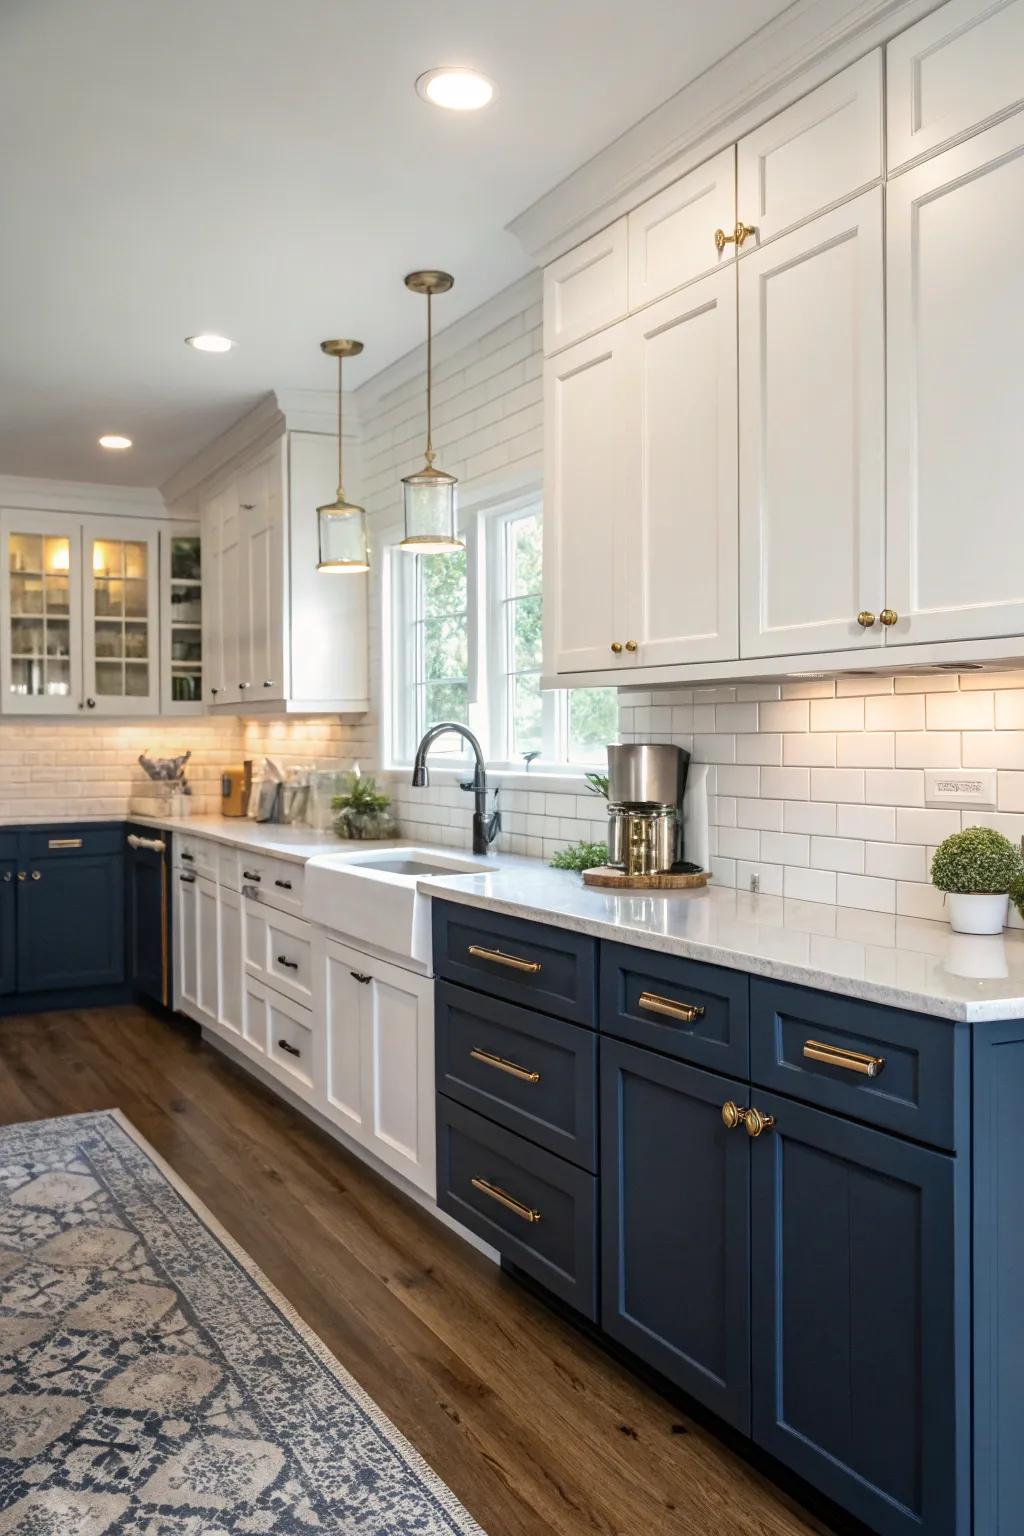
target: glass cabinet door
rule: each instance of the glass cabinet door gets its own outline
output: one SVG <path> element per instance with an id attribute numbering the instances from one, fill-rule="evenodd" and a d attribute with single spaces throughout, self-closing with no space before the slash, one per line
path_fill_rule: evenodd
<path id="1" fill-rule="evenodd" d="M 197 529 L 165 531 L 162 536 L 161 553 L 163 671 L 162 711 L 174 713 L 201 712 L 203 697 L 203 600 L 201 539 Z"/>
<path id="2" fill-rule="evenodd" d="M 4 585 L 0 594 L 0 619 L 3 635 L 0 657 L 4 712 L 29 714 L 66 713 L 76 708 L 82 694 L 79 597 L 80 542 L 78 523 L 66 517 L 13 511 L 2 514 Z"/>
<path id="3" fill-rule="evenodd" d="M 85 524 L 84 636 L 86 708 L 108 714 L 155 713 L 158 708 L 159 682 L 159 658 L 157 653 L 158 571 L 157 534 L 113 522 L 102 524 L 91 522 Z"/>

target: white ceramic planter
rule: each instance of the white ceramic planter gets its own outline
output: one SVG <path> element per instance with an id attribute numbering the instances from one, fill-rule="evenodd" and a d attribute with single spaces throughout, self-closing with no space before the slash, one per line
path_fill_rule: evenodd
<path id="1" fill-rule="evenodd" d="M 994 935 L 1002 932 L 1007 923 L 1009 898 L 1006 894 L 976 894 L 948 893 L 950 925 L 955 932 L 966 934 Z"/>

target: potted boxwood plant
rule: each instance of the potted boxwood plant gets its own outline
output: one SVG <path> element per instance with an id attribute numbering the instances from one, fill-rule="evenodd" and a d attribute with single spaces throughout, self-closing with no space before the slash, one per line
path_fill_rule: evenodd
<path id="1" fill-rule="evenodd" d="M 1019 893 L 1024 872 L 1024 862 L 1018 848 L 998 831 L 975 825 L 946 838 L 938 847 L 932 861 L 931 874 L 934 885 L 948 894 L 951 926 L 956 933 L 999 934 L 1007 923 L 1009 895 Z"/>

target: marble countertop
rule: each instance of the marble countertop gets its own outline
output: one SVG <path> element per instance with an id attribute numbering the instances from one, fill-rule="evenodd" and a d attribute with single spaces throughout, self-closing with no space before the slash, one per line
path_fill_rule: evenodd
<path id="1" fill-rule="evenodd" d="M 1024 1016 L 1024 932 L 1009 929 L 999 937 L 958 936 L 942 923 L 710 887 L 696 892 L 638 892 L 622 894 L 583 886 L 579 875 L 553 870 L 535 861 L 521 861 L 519 866 L 481 874 L 422 879 L 417 886 L 423 894 L 713 964 L 956 1021 L 980 1023 Z"/>
<path id="2" fill-rule="evenodd" d="M 245 817 L 230 818 L 215 814 L 186 817 L 157 817 L 131 814 L 125 819 L 134 824 L 172 832 L 184 837 L 193 836 L 206 838 L 224 845 L 259 852 L 293 862 L 303 863 L 319 855 L 367 848 L 365 841 L 343 840 L 331 833 L 296 825 L 255 822 Z M 375 842 L 374 847 L 386 848 L 400 845 L 400 840 Z"/>

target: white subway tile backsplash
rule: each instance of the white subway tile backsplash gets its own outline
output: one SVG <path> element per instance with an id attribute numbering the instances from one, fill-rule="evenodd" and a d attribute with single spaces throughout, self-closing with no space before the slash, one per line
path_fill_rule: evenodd
<path id="1" fill-rule="evenodd" d="M 835 681 L 831 679 L 805 678 L 807 679 L 795 679 L 782 683 L 781 694 L 783 700 L 831 698 L 835 696 Z"/>
<path id="2" fill-rule="evenodd" d="M 712 826 L 737 826 L 737 802 L 735 798 L 717 795 L 709 796 L 709 821 Z"/>
<path id="3" fill-rule="evenodd" d="M 840 836 L 887 841 L 893 841 L 896 837 L 896 812 L 893 808 L 852 804 L 838 804 L 836 830 Z"/>
<path id="4" fill-rule="evenodd" d="M 1000 730 L 1024 728 L 1024 690 L 1015 690 L 1002 691 L 995 693 L 995 727 Z"/>
<path id="5" fill-rule="evenodd" d="M 926 728 L 925 700 L 923 695 L 902 696 L 898 693 L 891 697 L 873 697 L 865 701 L 865 728 L 870 731 L 917 731 Z"/>
<path id="6" fill-rule="evenodd" d="M 895 736 L 895 766 L 899 768 L 926 768 L 959 767 L 961 762 L 961 734 L 955 731 L 924 731 L 920 732 L 898 732 Z"/>
<path id="7" fill-rule="evenodd" d="M 782 831 L 783 822 L 782 804 L 778 801 L 760 798 L 741 798 L 736 801 L 737 811 L 737 825 L 762 830 Z"/>
<path id="8" fill-rule="evenodd" d="M 783 805 L 783 829 L 789 832 L 823 835 L 827 837 L 836 833 L 837 807 L 833 804 L 810 801 L 785 801 Z"/>
<path id="9" fill-rule="evenodd" d="M 944 893 L 929 883 L 920 882 L 916 883 L 900 881 L 897 885 L 897 912 L 902 916 L 945 921 L 948 917 Z"/>
<path id="10" fill-rule="evenodd" d="M 837 901 L 839 905 L 886 913 L 895 913 L 896 883 L 892 880 L 854 874 L 840 873 L 837 877 Z"/>
<path id="11" fill-rule="evenodd" d="M 866 697 L 876 695 L 892 694 L 894 690 L 894 679 L 890 676 L 862 675 L 839 676 L 836 681 L 836 696 L 840 698 L 851 696 Z"/>
<path id="12" fill-rule="evenodd" d="M 958 687 L 957 673 L 942 672 L 927 674 L 898 674 L 895 678 L 895 694 L 924 694 L 934 692 L 956 692 Z"/>
<path id="13" fill-rule="evenodd" d="M 805 732 L 809 730 L 809 703 L 805 700 L 781 700 L 777 702 L 769 702 L 761 705 L 759 712 L 760 729 L 768 731 L 787 732 Z"/>
<path id="14" fill-rule="evenodd" d="M 781 696 L 781 686 L 776 683 L 750 683 L 737 685 L 736 698 L 738 702 L 778 701 Z"/>
<path id="15" fill-rule="evenodd" d="M 925 846 L 883 842 L 866 842 L 865 847 L 865 874 L 904 881 L 926 881 L 928 864 L 927 853 Z"/>
<path id="16" fill-rule="evenodd" d="M 768 799 L 808 799 L 810 792 L 810 770 L 805 767 L 786 767 L 764 766 L 761 771 L 760 795 Z"/>
<path id="17" fill-rule="evenodd" d="M 736 762 L 736 748 L 737 738 L 730 734 L 699 734 L 695 733 L 693 737 L 692 754 L 695 761 L 704 763 L 727 764 Z"/>
<path id="18" fill-rule="evenodd" d="M 757 860 L 760 853 L 760 833 L 756 830 L 740 827 L 718 827 L 718 853 L 731 858 Z"/>
<path id="19" fill-rule="evenodd" d="M 865 723 L 865 700 L 858 697 L 811 700 L 810 709 L 810 731 L 863 731 Z"/>
<path id="20" fill-rule="evenodd" d="M 851 769 L 811 768 L 811 799 L 839 802 L 863 802 L 865 798 L 865 775 L 863 770 Z"/>
<path id="21" fill-rule="evenodd" d="M 997 807 L 1002 812 L 1024 812 L 1024 771 L 1004 771 L 999 772 L 997 776 Z"/>
<path id="22" fill-rule="evenodd" d="M 738 862 L 736 873 L 736 885 L 739 890 L 750 891 L 752 877 L 757 875 L 759 894 L 769 896 L 783 896 L 783 869 L 780 865 L 761 862 Z"/>
<path id="23" fill-rule="evenodd" d="M 961 829 L 960 811 L 947 809 L 931 809 L 901 808 L 897 811 L 896 842 L 938 845 L 947 836 Z"/>
<path id="24" fill-rule="evenodd" d="M 758 732 L 758 711 L 759 707 L 757 703 L 728 703 L 715 706 L 715 729 L 719 732 Z"/>
<path id="25" fill-rule="evenodd" d="M 804 834 L 765 831 L 761 835 L 760 855 L 763 860 L 771 863 L 806 866 L 810 861 L 810 839 Z"/>
<path id="26" fill-rule="evenodd" d="M 994 693 L 989 691 L 929 694 L 926 699 L 926 722 L 928 730 L 990 730 L 994 723 Z"/>
<path id="27" fill-rule="evenodd" d="M 924 772 L 920 769 L 867 769 L 865 784 L 865 798 L 868 803 L 877 805 L 924 806 Z"/>
<path id="28" fill-rule="evenodd" d="M 856 732 L 845 732 L 837 736 L 837 767 L 893 767 L 895 760 L 894 733 L 860 731 Z"/>
<path id="29" fill-rule="evenodd" d="M 837 738 L 833 733 L 795 734 L 786 733 L 783 737 L 783 761 L 784 765 L 834 767 L 837 763 Z"/>
<path id="30" fill-rule="evenodd" d="M 720 794 L 755 797 L 759 795 L 760 778 L 760 769 L 756 766 L 726 763 L 719 766 L 717 770 L 717 787 Z"/>
<path id="31" fill-rule="evenodd" d="M 784 873 L 783 892 L 786 898 L 813 902 L 836 903 L 836 874 L 833 872 L 796 866 L 786 866 Z"/>
<path id="32" fill-rule="evenodd" d="M 772 733 L 738 735 L 735 739 L 735 762 L 743 764 L 782 765 L 782 736 Z"/>
<path id="33" fill-rule="evenodd" d="M 963 766 L 974 768 L 986 767 L 1024 770 L 1024 731 L 1001 731 L 979 732 L 965 731 L 962 738 Z"/>
<path id="34" fill-rule="evenodd" d="M 712 733 L 715 729 L 715 707 L 711 705 L 695 702 L 692 706 L 692 731 L 703 733 Z"/>
<path id="35" fill-rule="evenodd" d="M 815 836 L 811 838 L 810 853 L 810 865 L 818 869 L 853 873 L 863 873 L 865 866 L 865 844 L 862 840 Z"/>

